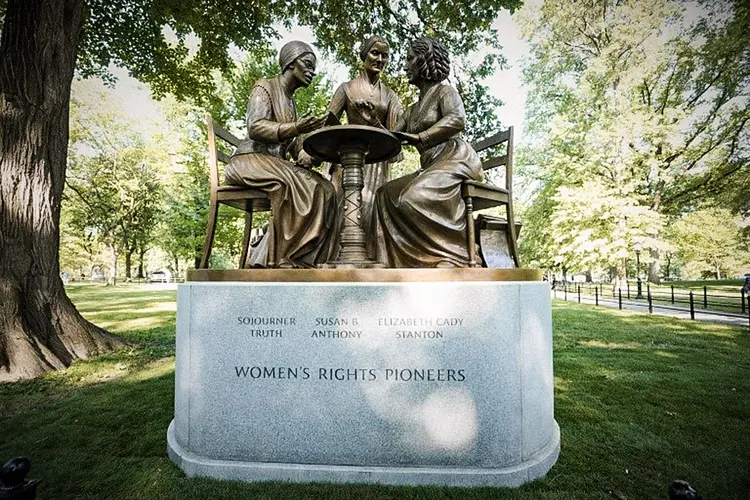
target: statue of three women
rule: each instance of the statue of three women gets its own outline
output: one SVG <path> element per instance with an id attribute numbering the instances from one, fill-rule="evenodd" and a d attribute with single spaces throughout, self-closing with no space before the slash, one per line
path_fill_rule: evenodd
<path id="1" fill-rule="evenodd" d="M 338 118 L 345 112 L 349 124 L 383 127 L 399 134 L 402 142 L 415 146 L 420 154 L 420 168 L 414 173 L 389 181 L 390 163 L 401 159 L 397 157 L 384 162 L 365 165 L 362 206 L 363 224 L 371 259 L 393 268 L 467 267 L 469 263 L 465 207 L 461 194 L 463 180 L 482 180 L 483 172 L 478 155 L 460 135 L 465 127 L 465 110 L 456 89 L 444 82 L 449 74 L 450 61 L 447 50 L 434 38 L 424 37 L 411 42 L 405 65 L 407 80 L 419 89 L 419 100 L 404 111 L 399 97 L 379 79 L 389 59 L 389 45 L 383 38 L 374 36 L 366 40 L 360 53 L 364 67 L 356 78 L 337 87 L 328 110 Z M 252 255 L 251 265 L 266 267 L 312 267 L 335 259 L 337 248 L 336 233 L 341 220 L 341 180 L 336 168 L 331 169 L 330 181 L 310 167 L 320 163 L 302 150 L 303 135 L 324 126 L 325 117 L 297 117 L 293 95 L 296 89 L 309 86 L 315 74 L 316 58 L 310 46 L 300 41 L 286 43 L 279 55 L 281 74 L 273 78 L 258 81 L 251 91 L 247 115 L 248 137 L 235 151 L 226 170 L 226 180 L 229 184 L 246 185 L 268 192 L 273 215 L 267 232 Z"/>

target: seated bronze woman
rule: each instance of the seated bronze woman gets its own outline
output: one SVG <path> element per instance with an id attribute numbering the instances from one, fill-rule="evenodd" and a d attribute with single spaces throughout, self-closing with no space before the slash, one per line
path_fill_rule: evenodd
<path id="1" fill-rule="evenodd" d="M 300 41 L 291 41 L 280 50 L 279 62 L 282 73 L 274 78 L 259 80 L 252 89 L 249 101 L 247 117 L 248 139 L 239 145 L 231 158 L 226 174 L 227 184 L 253 187 L 267 192 L 271 202 L 272 217 L 268 232 L 252 255 L 251 265 L 261 267 L 311 267 L 327 261 L 330 256 L 332 235 L 335 221 L 336 200 L 334 187 L 318 173 L 310 169 L 314 160 L 302 150 L 302 135 L 322 127 L 325 118 L 307 117 L 297 118 L 293 95 L 297 89 L 309 86 L 315 74 L 316 58 L 310 46 Z M 287 160 L 288 155 L 296 164 Z"/>
<path id="2" fill-rule="evenodd" d="M 389 267 L 407 268 L 454 267 L 467 267 L 469 263 L 464 202 L 461 196 L 461 183 L 467 179 L 480 181 L 484 178 L 480 159 L 469 143 L 458 135 L 465 129 L 465 110 L 458 92 L 450 85 L 443 83 L 449 73 L 450 62 L 447 50 L 433 38 L 423 37 L 412 42 L 406 61 L 407 81 L 419 88 L 419 100 L 407 109 L 393 131 L 402 132 L 399 137 L 419 150 L 421 168 L 416 172 L 384 184 L 376 193 L 373 220 L 377 235 L 370 248 L 372 257 Z"/>

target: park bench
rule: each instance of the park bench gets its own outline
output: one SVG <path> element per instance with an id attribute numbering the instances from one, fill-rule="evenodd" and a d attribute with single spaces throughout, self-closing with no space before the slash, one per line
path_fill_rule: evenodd
<path id="1" fill-rule="evenodd" d="M 209 115 L 206 120 L 207 124 L 210 177 L 210 201 L 207 227 L 200 268 L 207 269 L 211 253 L 216 227 L 219 205 L 224 204 L 245 211 L 245 224 L 241 255 L 239 260 L 240 268 L 246 267 L 251 237 L 253 220 L 253 213 L 257 211 L 271 211 L 270 202 L 267 194 L 263 191 L 242 186 L 234 186 L 221 183 L 219 168 L 219 162 L 225 165 L 229 162 L 230 156 L 219 149 L 217 140 L 222 140 L 232 148 L 236 148 L 242 141 L 213 121 L 213 117 Z"/>
<path id="2" fill-rule="evenodd" d="M 466 207 L 467 235 L 470 263 L 470 267 L 477 267 L 481 265 L 477 260 L 476 249 L 478 242 L 473 212 L 493 207 L 504 206 L 506 211 L 508 242 L 509 253 L 516 267 L 520 267 L 517 243 L 517 237 L 518 225 L 514 218 L 512 194 L 513 150 L 513 126 L 471 145 L 476 152 L 490 151 L 506 143 L 505 154 L 488 158 L 482 161 L 482 166 L 485 171 L 505 165 L 505 188 L 499 187 L 486 182 L 479 182 L 467 180 L 462 183 L 462 194 Z"/>

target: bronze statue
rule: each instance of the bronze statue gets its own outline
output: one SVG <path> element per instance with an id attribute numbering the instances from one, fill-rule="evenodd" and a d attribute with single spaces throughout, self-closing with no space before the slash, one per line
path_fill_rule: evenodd
<path id="1" fill-rule="evenodd" d="M 380 76 L 387 64 L 389 57 L 389 44 L 381 36 L 372 36 L 363 43 L 359 53 L 364 66 L 358 76 L 350 81 L 342 84 L 336 89 L 328 110 L 338 118 L 346 111 L 348 123 L 352 125 L 366 125 L 393 129 L 403 112 L 402 104 L 397 95 L 380 80 Z M 364 166 L 364 186 L 362 190 L 362 226 L 367 236 L 371 235 L 371 223 L 372 205 L 375 191 L 390 179 L 390 162 L 401 161 L 401 155 L 389 160 Z M 341 192 L 341 168 L 332 174 L 332 180 L 338 192 Z"/>
<path id="2" fill-rule="evenodd" d="M 469 143 L 458 136 L 465 129 L 465 110 L 459 94 L 452 86 L 442 83 L 448 77 L 450 60 L 447 50 L 432 37 L 424 37 L 413 41 L 407 56 L 405 68 L 409 82 L 419 88 L 419 100 L 407 109 L 394 130 L 402 141 L 417 147 L 420 154 L 421 170 L 384 184 L 377 192 L 374 205 L 373 220 L 377 236 L 372 242 L 370 252 L 374 258 L 389 267 L 467 267 L 469 263 L 464 202 L 461 196 L 461 182 L 467 179 L 483 181 L 483 172 L 480 159 Z"/>
<path id="3" fill-rule="evenodd" d="M 251 265 L 265 267 L 313 267 L 317 264 L 326 262 L 330 253 L 330 242 L 335 220 L 335 191 L 332 184 L 312 169 L 313 159 L 302 150 L 301 135 L 323 127 L 325 117 L 304 117 L 298 120 L 293 95 L 297 88 L 309 86 L 315 74 L 316 58 L 310 46 L 300 41 L 292 41 L 283 46 L 279 54 L 279 62 L 282 73 L 276 77 L 258 81 L 251 91 L 247 115 L 248 139 L 237 147 L 226 170 L 226 182 L 233 185 L 248 186 L 266 191 L 271 201 L 272 217 L 268 231 L 252 255 Z M 294 164 L 286 160 L 287 153 L 298 163 Z"/>

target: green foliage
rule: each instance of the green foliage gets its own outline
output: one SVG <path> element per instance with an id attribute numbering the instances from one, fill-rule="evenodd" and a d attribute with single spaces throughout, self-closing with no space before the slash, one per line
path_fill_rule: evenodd
<path id="1" fill-rule="evenodd" d="M 208 217 L 210 182 L 207 158 L 207 136 L 204 113 L 197 106 L 168 99 L 163 105 L 167 118 L 166 127 L 174 141 L 171 147 L 174 154 L 174 167 L 167 185 L 167 193 L 160 217 L 157 243 L 170 257 L 174 263 L 184 260 L 196 268 L 202 253 Z M 226 267 L 227 259 L 236 258 L 240 252 L 244 223 L 244 213 L 227 207 L 221 207 L 215 237 L 211 263 L 217 267 Z M 220 114 L 230 117 L 235 111 L 224 109 Z M 223 261 L 225 265 L 219 266 L 219 261 Z"/>
<path id="2" fill-rule="evenodd" d="M 106 263 L 102 257 L 102 245 L 91 232 L 83 231 L 75 226 L 71 216 L 71 211 L 67 209 L 70 201 L 65 199 L 61 212 L 59 260 L 61 270 L 67 272 L 76 278 L 82 275 L 89 277 L 94 266 L 103 267 Z"/>
<path id="3" fill-rule="evenodd" d="M 667 234 L 684 262 L 688 263 L 685 277 L 692 278 L 712 276 L 719 280 L 722 276 L 731 278 L 750 267 L 750 253 L 743 241 L 740 229 L 732 213 L 726 209 L 708 208 L 685 214 L 671 224 Z"/>
<path id="4" fill-rule="evenodd" d="M 204 103 L 211 101 L 214 96 L 213 69 L 229 74 L 234 67 L 228 51 L 231 46 L 252 52 L 267 49 L 269 41 L 277 35 L 270 25 L 286 15 L 285 2 L 243 1 L 208 2 L 197 0 L 92 0 L 87 3 L 88 13 L 79 49 L 77 71 L 84 77 L 94 75 L 111 78 L 109 71 L 110 64 L 127 68 L 134 77 L 150 86 L 155 95 L 162 96 L 171 93 L 181 100 L 191 98 Z M 191 52 L 191 47 L 198 37 L 198 48 Z"/>
<path id="5" fill-rule="evenodd" d="M 694 210 L 697 204 L 730 182 L 750 164 L 750 150 L 743 146 L 750 138 L 746 124 L 750 119 L 750 36 L 747 29 L 747 8 L 739 4 L 693 4 L 688 12 L 676 0 L 653 1 L 646 10 L 637 4 L 594 0 L 574 3 L 546 0 L 539 10 L 527 14 L 525 30 L 533 54 L 524 75 L 531 88 L 527 111 L 528 148 L 521 154 L 524 173 L 534 179 L 541 193 L 533 203 L 542 206 L 531 214 L 545 214 L 550 228 L 529 227 L 523 247 L 533 252 L 524 258 L 568 265 L 582 270 L 594 265 L 624 267 L 622 260 L 638 244 L 651 250 L 645 261 L 659 263 L 659 254 L 670 247 L 661 233 L 668 215 Z"/>
<path id="6" fill-rule="evenodd" d="M 94 93 L 88 101 L 73 99 L 72 104 L 71 137 L 64 209 L 66 227 L 73 230 L 72 237 L 78 240 L 78 245 L 93 257 L 92 243 L 97 242 L 104 244 L 113 254 L 112 279 L 115 273 L 118 254 L 131 254 L 138 249 L 146 249 L 149 245 L 163 195 L 162 186 L 163 169 L 168 160 L 158 141 L 147 141 L 142 132 L 135 130 L 102 93 Z"/>
<path id="7" fill-rule="evenodd" d="M 179 97 L 206 97 L 212 94 L 213 84 L 209 69 L 218 69 L 228 74 L 234 68 L 227 51 L 233 45 L 250 52 L 267 50 L 269 41 L 278 36 L 271 26 L 276 21 L 283 21 L 288 25 L 292 19 L 313 29 L 322 49 L 352 67 L 358 62 L 358 46 L 370 33 L 378 33 L 395 43 L 403 42 L 427 33 L 437 36 L 455 53 L 466 54 L 496 39 L 490 25 L 501 8 L 513 9 L 520 7 L 520 0 L 489 1 L 475 0 L 460 5 L 425 1 L 374 2 L 353 4 L 328 0 L 285 2 L 281 1 L 263 2 L 229 1 L 208 3 L 195 0 L 161 0 L 147 3 L 139 0 L 95 0 L 88 3 L 88 18 L 79 52 L 79 72 L 85 76 L 96 74 L 105 75 L 110 64 L 127 67 L 136 78 L 150 84 L 159 96 L 169 92 Z M 198 48 L 191 54 L 190 36 L 199 38 Z M 414 12 L 417 16 L 405 16 L 404 12 Z M 169 38 L 165 24 L 173 34 Z"/>
<path id="8" fill-rule="evenodd" d="M 467 118 L 465 137 L 471 142 L 477 141 L 488 137 L 503 128 L 496 113 L 497 108 L 503 105 L 502 101 L 489 94 L 488 88 L 480 83 L 481 79 L 491 76 L 495 70 L 505 68 L 505 58 L 494 52 L 485 56 L 481 64 L 475 67 L 460 60 L 462 68 L 458 73 L 456 80 L 456 87 L 464 102 Z"/>

